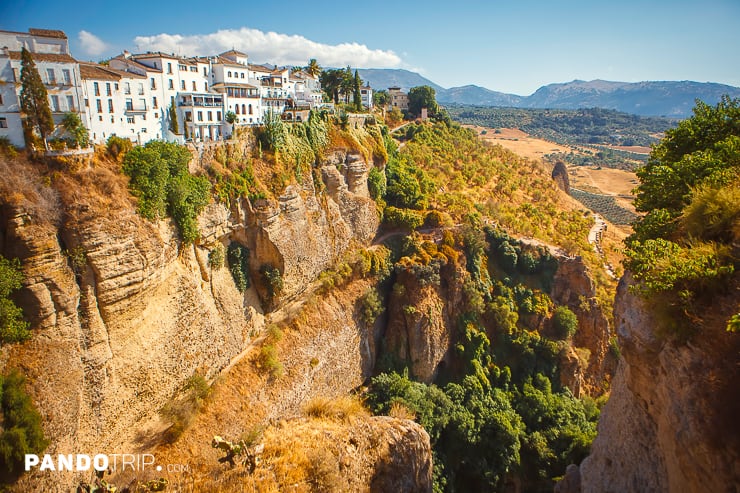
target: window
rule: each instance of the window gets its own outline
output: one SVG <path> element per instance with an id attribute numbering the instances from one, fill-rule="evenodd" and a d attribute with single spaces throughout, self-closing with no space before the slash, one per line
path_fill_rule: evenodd
<path id="1" fill-rule="evenodd" d="M 96 102 L 97 111 L 98 113 L 102 113 L 102 101 L 99 99 L 97 99 Z"/>
<path id="2" fill-rule="evenodd" d="M 230 71 L 228 71 L 228 77 L 230 78 L 232 76 L 232 72 Z"/>
<path id="3" fill-rule="evenodd" d="M 205 67 L 203 67 L 203 75 L 206 76 L 207 76 L 207 68 Z"/>
<path id="4" fill-rule="evenodd" d="M 207 113 L 207 117 L 208 121 L 212 121 L 213 117 L 212 119 L 212 111 L 208 111 Z"/>
<path id="5" fill-rule="evenodd" d="M 197 81 L 192 81 L 192 85 L 193 91 L 197 91 L 196 82 Z"/>
<path id="6" fill-rule="evenodd" d="M 115 123 L 115 118 L 112 114 L 110 118 L 111 123 Z M 102 121 L 102 116 L 101 119 Z"/>
<path id="7" fill-rule="evenodd" d="M 64 69 L 62 70 L 63 74 L 63 80 L 65 85 L 71 85 L 71 74 L 69 69 Z"/>
<path id="8" fill-rule="evenodd" d="M 125 82 L 124 85 L 124 92 L 125 94 L 129 94 L 131 93 L 130 84 L 129 82 Z"/>
<path id="9" fill-rule="evenodd" d="M 222 119 L 221 111 L 218 111 L 217 114 L 217 120 L 219 121 L 223 120 Z"/>
<path id="10" fill-rule="evenodd" d="M 99 115 L 99 121 L 101 121 L 102 123 L 103 119 L 102 115 Z"/>
<path id="11" fill-rule="evenodd" d="M 68 112 L 69 111 L 73 112 L 76 111 L 76 110 L 74 102 L 74 98 L 75 97 L 67 95 L 69 96 L 66 96 Z"/>
<path id="12" fill-rule="evenodd" d="M 184 80 L 182 80 L 181 83 L 181 89 L 184 90 L 186 89 L 186 85 L 184 84 L 186 84 Z"/>
<path id="13" fill-rule="evenodd" d="M 110 99 L 108 101 L 108 109 L 109 113 L 113 113 L 114 112 L 113 101 L 114 100 Z"/>
<path id="14" fill-rule="evenodd" d="M 8 128 L 7 121 L 8 120 L 4 117 L 0 117 L 0 128 Z"/>
<path id="15" fill-rule="evenodd" d="M 0 105 L 4 104 L 2 94 L 0 94 Z"/>
<path id="16" fill-rule="evenodd" d="M 137 87 L 139 96 L 144 94 L 144 84 L 142 83 L 138 83 L 138 87 Z"/>
<path id="17" fill-rule="evenodd" d="M 94 95 L 96 96 L 100 96 L 99 85 L 98 81 L 93 83 L 94 89 Z"/>
<path id="18" fill-rule="evenodd" d="M 146 128 L 142 128 L 141 131 L 141 133 L 147 133 L 147 129 Z"/>
<path id="19" fill-rule="evenodd" d="M 131 98 L 127 98 L 125 101 L 125 108 L 128 112 L 129 111 L 133 110 L 133 103 Z"/>
<path id="20" fill-rule="evenodd" d="M 195 66 L 191 66 L 190 69 L 191 72 L 197 72 L 197 67 Z"/>
<path id="21" fill-rule="evenodd" d="M 208 89 L 208 83 L 206 82 L 204 82 L 204 91 L 206 91 L 207 93 Z"/>
<path id="22" fill-rule="evenodd" d="M 52 94 L 51 99 L 51 108 L 53 112 L 59 112 L 60 110 L 59 104 L 59 100 L 58 96 Z"/>
<path id="23" fill-rule="evenodd" d="M 167 65 L 167 72 L 168 74 L 172 74 L 173 73 L 172 70 L 172 65 L 173 64 L 169 63 Z"/>
<path id="24" fill-rule="evenodd" d="M 235 105 L 235 114 L 239 115 L 240 113 L 239 109 L 239 105 L 237 105 L 239 104 Z"/>
<path id="25" fill-rule="evenodd" d="M 14 81 L 19 82 L 20 82 L 20 73 L 18 68 L 13 68 L 14 80 Z"/>
<path id="26" fill-rule="evenodd" d="M 202 111 L 198 111 L 198 121 L 203 121 L 203 113 Z"/>
<path id="27" fill-rule="evenodd" d="M 150 88 L 153 90 L 157 89 L 156 88 L 156 82 L 154 77 L 150 78 Z"/>
<path id="28" fill-rule="evenodd" d="M 174 89 L 173 79 L 169 79 L 169 86 L 168 84 L 169 89 Z"/>
<path id="29" fill-rule="evenodd" d="M 252 103 L 251 105 L 250 103 L 248 108 L 249 110 L 249 114 L 252 115 L 253 113 Z"/>
<path id="30" fill-rule="evenodd" d="M 87 109 L 89 106 L 89 102 L 88 98 L 85 98 L 84 100 L 84 104 Z"/>
<path id="31" fill-rule="evenodd" d="M 127 123 L 132 124 L 136 123 L 135 122 L 135 116 L 131 115 L 132 116 L 127 116 Z"/>
<path id="32" fill-rule="evenodd" d="M 178 64 L 178 67 L 179 71 L 187 71 L 187 66 L 180 64 Z"/>
<path id="33" fill-rule="evenodd" d="M 142 99 L 139 99 L 140 105 L 140 110 L 146 110 L 146 101 L 144 98 L 140 98 Z"/>
<path id="34" fill-rule="evenodd" d="M 153 108 L 156 109 L 158 108 L 158 105 L 157 98 L 155 97 L 152 98 Z"/>
<path id="35" fill-rule="evenodd" d="M 116 81 L 114 84 L 114 88 L 117 92 L 119 89 L 119 85 Z"/>
<path id="36" fill-rule="evenodd" d="M 54 69 L 50 68 L 46 69 L 47 73 L 48 83 L 52 85 L 56 83 L 56 79 Z"/>
<path id="37" fill-rule="evenodd" d="M 106 83 L 106 94 L 107 96 L 111 96 L 112 94 L 111 88 L 111 84 L 110 83 Z"/>

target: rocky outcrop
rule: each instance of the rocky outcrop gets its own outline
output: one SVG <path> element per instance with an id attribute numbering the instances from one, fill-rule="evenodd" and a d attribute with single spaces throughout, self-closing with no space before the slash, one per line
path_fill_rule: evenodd
<path id="1" fill-rule="evenodd" d="M 706 491 L 735 492 L 740 484 L 740 458 L 737 423 L 734 415 L 738 380 L 737 357 L 740 347 L 737 334 L 727 333 L 722 326 L 714 330 L 710 328 L 689 342 L 679 341 L 655 334 L 661 323 L 653 314 L 650 303 L 630 293 L 631 277 L 625 276 L 619 284 L 615 307 L 615 319 L 622 355 L 612 386 L 610 399 L 602 411 L 597 437 L 592 446 L 591 453 L 580 466 L 582 492 L 667 492 L 672 491 L 701 492 Z"/>
<path id="2" fill-rule="evenodd" d="M 317 188 L 313 180 L 305 179 L 301 186 L 295 185 L 287 187 L 277 201 L 267 200 L 257 201 L 253 207 L 245 206 L 245 242 L 254 254 L 250 259 L 252 271 L 257 272 L 265 264 L 281 270 L 284 286 L 281 299 L 290 299 L 303 291 L 324 270 L 332 265 L 353 243 L 366 244 L 375 236 L 379 223 L 375 203 L 368 197 L 367 184 L 368 165 L 355 154 L 338 151 L 329 155 L 320 168 L 323 190 Z"/>
<path id="3" fill-rule="evenodd" d="M 583 390 L 593 391 L 601 388 L 607 376 L 613 374 L 615 359 L 609 350 L 611 331 L 608 320 L 602 308 L 596 301 L 596 292 L 590 271 L 581 258 L 558 255 L 558 268 L 554 277 L 550 296 L 556 304 L 568 306 L 577 316 L 579 321 L 578 327 L 573 339 L 573 347 L 588 349 L 588 362 L 575 356 L 573 349 L 565 354 L 561 362 L 561 380 L 576 396 L 580 396 Z"/>
<path id="4" fill-rule="evenodd" d="M 414 379 L 426 383 L 432 383 L 437 376 L 441 367 L 450 364 L 450 351 L 463 298 L 462 287 L 459 276 L 463 275 L 461 267 L 451 263 L 440 266 L 433 263 L 427 266 L 418 266 L 398 267 L 396 271 L 396 283 L 388 300 L 388 321 L 384 337 L 384 348 L 394 358 L 407 364 L 411 375 Z M 432 271 L 436 272 L 431 277 L 436 278 L 436 282 L 430 282 L 429 275 Z"/>

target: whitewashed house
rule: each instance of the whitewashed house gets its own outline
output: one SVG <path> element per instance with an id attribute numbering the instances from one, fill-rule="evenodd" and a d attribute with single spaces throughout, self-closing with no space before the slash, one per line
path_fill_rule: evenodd
<path id="1" fill-rule="evenodd" d="M 372 88 L 368 85 L 360 87 L 361 100 L 364 107 L 368 109 L 373 109 L 373 92 Z"/>
<path id="2" fill-rule="evenodd" d="M 162 139 L 160 116 L 162 110 L 159 106 L 157 98 L 151 95 L 149 81 L 146 75 L 121 71 L 97 64 L 80 62 L 80 71 L 83 84 L 84 106 L 86 117 L 84 121 L 92 141 L 97 144 L 104 143 L 112 134 L 129 139 L 140 144 L 155 139 Z"/>
<path id="3" fill-rule="evenodd" d="M 232 111 L 237 117 L 237 124 L 258 124 L 262 122 L 262 108 L 259 81 L 250 77 L 250 69 L 247 55 L 235 50 L 231 50 L 220 55 L 211 60 L 212 78 L 213 83 L 212 90 L 224 95 L 226 112 Z"/>
<path id="4" fill-rule="evenodd" d="M 20 110 L 20 97 L 21 49 L 25 47 L 31 54 L 41 78 L 45 85 L 48 93 L 50 106 L 55 123 L 59 124 L 67 112 L 79 113 L 83 122 L 85 119 L 81 105 L 82 95 L 82 88 L 78 62 L 70 55 L 67 35 L 61 30 L 29 29 L 29 33 L 6 31 L 0 31 L 0 135 L 8 138 L 12 144 L 18 147 L 25 147 Z"/>

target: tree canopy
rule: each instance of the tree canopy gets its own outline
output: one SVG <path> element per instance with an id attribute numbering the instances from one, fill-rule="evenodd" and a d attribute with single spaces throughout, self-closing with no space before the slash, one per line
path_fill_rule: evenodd
<path id="1" fill-rule="evenodd" d="M 411 88 L 408 95 L 409 107 L 409 112 L 415 116 L 420 116 L 422 108 L 427 108 L 429 116 L 432 116 L 438 114 L 438 105 L 436 99 L 436 94 L 435 89 L 427 85 L 424 85 Z"/>

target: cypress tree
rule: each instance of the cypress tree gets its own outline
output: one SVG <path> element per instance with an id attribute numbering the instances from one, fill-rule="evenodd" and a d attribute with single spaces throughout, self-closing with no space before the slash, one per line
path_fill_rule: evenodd
<path id="1" fill-rule="evenodd" d="M 175 99 L 173 96 L 171 99 L 171 104 L 169 110 L 170 124 L 169 128 L 174 134 L 178 135 L 180 134 L 175 103 Z"/>
<path id="2" fill-rule="evenodd" d="M 46 138 L 54 129 L 54 123 L 48 99 L 48 94 L 29 51 L 23 47 L 21 51 L 21 91 L 20 96 L 21 110 L 24 115 L 23 122 L 27 143 L 34 130 L 38 132 L 44 141 L 44 145 L 48 148 Z"/>
<path id="3" fill-rule="evenodd" d="M 361 89 L 361 80 L 357 70 L 355 70 L 354 78 L 353 99 L 353 103 L 357 112 L 362 110 Z"/>

